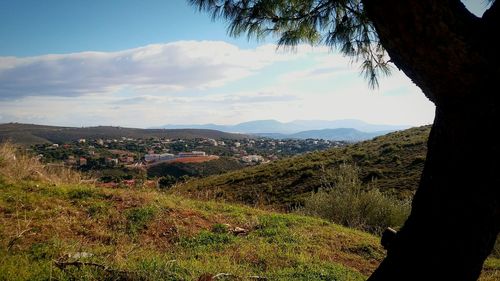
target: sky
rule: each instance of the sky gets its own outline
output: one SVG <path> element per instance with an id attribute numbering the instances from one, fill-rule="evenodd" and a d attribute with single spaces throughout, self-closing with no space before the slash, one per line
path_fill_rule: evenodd
<path id="1" fill-rule="evenodd" d="M 314 120 L 360 119 L 372 123 L 418 126 L 433 123 L 434 106 L 411 81 L 395 68 L 391 76 L 381 79 L 379 88 L 373 91 L 360 75 L 359 65 L 325 47 L 300 46 L 294 51 L 277 49 L 273 37 L 260 42 L 244 37 L 232 38 L 227 35 L 225 21 L 211 21 L 210 15 L 198 12 L 184 0 L 43 0 L 0 0 L 0 123 L 15 122 L 68 126 L 86 126 L 107 125 L 146 128 L 168 124 L 233 124 L 252 120 L 273 119 L 285 122 L 296 120 Z M 470 10 L 479 15 L 486 9 L 486 1 L 464 1 Z"/>

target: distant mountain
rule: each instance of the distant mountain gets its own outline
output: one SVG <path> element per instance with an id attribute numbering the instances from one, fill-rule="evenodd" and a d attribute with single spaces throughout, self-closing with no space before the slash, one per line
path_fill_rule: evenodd
<path id="1" fill-rule="evenodd" d="M 252 134 L 257 134 L 261 135 L 266 134 L 285 134 L 289 135 L 305 131 L 316 130 L 330 129 L 351 128 L 359 131 L 368 133 L 384 131 L 388 132 L 410 128 L 409 126 L 399 125 L 370 124 L 360 120 L 354 119 L 346 119 L 344 120 L 336 120 L 332 121 L 322 120 L 297 120 L 290 122 L 281 122 L 274 120 L 259 120 L 246 122 L 233 125 L 218 125 L 214 124 L 188 125 L 165 125 L 160 128 L 174 129 L 185 128 L 208 129 L 213 129 L 228 132 Z"/>
<path id="2" fill-rule="evenodd" d="M 355 129 L 359 131 L 365 132 L 394 131 L 407 129 L 412 126 L 400 125 L 396 125 L 374 124 L 367 123 L 361 120 L 353 119 L 344 119 L 340 120 L 327 121 L 323 120 L 298 120 L 289 122 L 298 128 L 304 128 L 304 130 L 313 130 L 328 129 L 347 128 L 351 128 Z"/>
<path id="3" fill-rule="evenodd" d="M 291 129 L 288 123 L 282 123 L 278 121 L 274 120 L 255 120 L 257 121 L 252 121 L 240 123 L 235 125 L 228 125 L 206 124 L 175 125 L 165 125 L 158 128 L 173 129 L 183 129 L 187 128 L 200 129 L 210 129 L 223 131 L 228 132 L 239 133 L 256 134 L 266 132 L 292 133 L 297 131 Z"/>
<path id="4" fill-rule="evenodd" d="M 107 126 L 87 127 L 80 128 L 72 127 L 64 127 L 14 123 L 8 123 L 6 124 L 0 124 L 0 142 L 9 140 L 17 144 L 24 144 L 29 145 L 43 143 L 59 143 L 73 141 L 82 138 L 96 139 L 99 138 L 108 138 L 115 139 L 123 137 L 134 138 L 141 138 L 162 137 L 175 139 L 178 138 L 188 139 L 199 138 L 212 138 L 217 139 L 221 138 L 236 139 L 248 138 L 250 136 L 230 133 L 207 129 L 146 129 L 128 128 Z"/>
<path id="5" fill-rule="evenodd" d="M 332 129 L 312 130 L 304 131 L 293 134 L 278 134 L 274 133 L 266 134 L 258 134 L 258 135 L 267 137 L 271 138 L 282 139 L 320 139 L 342 141 L 359 141 L 368 140 L 378 136 L 386 134 L 393 131 L 364 132 L 351 128 L 340 128 L 336 129 Z"/>

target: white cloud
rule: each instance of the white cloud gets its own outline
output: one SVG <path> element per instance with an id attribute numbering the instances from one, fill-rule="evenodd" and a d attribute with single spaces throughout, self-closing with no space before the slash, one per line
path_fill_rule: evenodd
<path id="1" fill-rule="evenodd" d="M 156 126 L 165 124 L 210 123 L 229 124 L 258 119 L 277 119 L 281 121 L 291 121 L 295 119 L 323 119 L 327 120 L 356 118 L 375 123 L 419 125 L 432 122 L 434 107 L 411 81 L 395 68 L 393 75 L 380 81 L 380 89 L 372 91 L 360 76 L 358 65 L 336 53 L 330 53 L 327 48 L 312 48 L 308 46 L 299 46 L 295 52 L 277 50 L 275 45 L 267 45 L 247 50 L 222 42 L 194 41 L 183 41 L 166 44 L 160 44 L 116 52 L 90 52 L 62 55 L 48 55 L 28 58 L 0 57 L 0 123 L 12 121 L 65 125 L 114 125 L 138 127 Z"/>
<path id="2" fill-rule="evenodd" d="M 221 86 L 230 81 L 237 80 L 250 75 L 275 61 L 294 59 L 298 57 L 289 53 L 277 54 L 273 45 L 267 45 L 254 49 L 245 50 L 224 42 L 204 41 L 181 41 L 172 43 L 151 45 L 138 48 L 116 52 L 87 52 L 58 55 L 48 55 L 24 58 L 0 57 L 0 99 L 18 99 L 29 96 L 56 96 L 71 97 L 95 94 L 114 93 L 124 88 L 133 89 L 143 92 L 161 92 L 166 93 L 189 89 L 200 89 Z"/>

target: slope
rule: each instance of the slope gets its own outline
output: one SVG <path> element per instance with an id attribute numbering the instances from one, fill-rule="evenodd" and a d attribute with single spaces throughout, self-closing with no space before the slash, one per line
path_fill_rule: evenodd
<path id="1" fill-rule="evenodd" d="M 383 255 L 376 237 L 306 216 L 280 214 L 247 207 L 216 202 L 201 202 L 146 189 L 119 189 L 97 188 L 90 184 L 81 184 L 78 177 L 62 178 L 60 172 L 52 171 L 35 160 L 24 156 L 13 157 L 15 153 L 11 146 L 1 145 L 0 150 L 0 280 L 82 280 L 196 280 L 199 276 L 223 273 L 234 279 L 259 276 L 275 280 L 362 280 L 376 267 Z"/>
<path id="2" fill-rule="evenodd" d="M 412 195 L 418 184 L 426 153 L 426 143 L 430 127 L 424 126 L 401 131 L 378 137 L 372 140 L 354 144 L 344 148 L 336 148 L 319 152 L 315 152 L 281 160 L 264 165 L 244 169 L 202 179 L 190 181 L 183 185 L 176 186 L 171 192 L 185 194 L 198 198 L 221 199 L 253 205 L 263 205 L 281 208 L 291 208 L 301 203 L 303 199 L 309 192 L 320 188 L 324 169 L 328 169 L 344 162 L 353 163 L 360 168 L 360 175 L 365 185 L 383 190 L 384 192 L 393 194 L 401 198 L 407 198 Z"/>
<path id="3" fill-rule="evenodd" d="M 13 157 L 15 150 L 3 144 L 0 148 L 0 280 L 246 280 L 364 280 L 377 266 L 384 254 L 377 237 L 310 217 L 266 211 L 239 205 L 193 200 L 145 189 L 119 189 L 97 188 L 90 184 L 82 184 L 77 175 L 63 177 L 64 173 L 54 171 L 33 159 L 22 156 Z M 487 262 L 483 271 L 482 281 L 494 281 L 500 268 L 499 260 L 492 257 Z"/>

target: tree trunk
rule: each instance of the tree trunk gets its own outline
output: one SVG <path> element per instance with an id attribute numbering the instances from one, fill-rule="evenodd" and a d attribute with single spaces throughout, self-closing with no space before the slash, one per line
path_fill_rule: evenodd
<path id="1" fill-rule="evenodd" d="M 464 104 L 464 109 L 458 109 L 456 104 L 450 108 L 438 106 L 435 120 L 428 143 L 428 155 L 419 188 L 414 198 L 411 215 L 389 249 L 387 257 L 369 280 L 477 280 L 484 261 L 491 251 L 500 227 L 498 160 L 500 156 L 498 140 L 491 136 L 499 117 L 498 106 Z"/>
<path id="2" fill-rule="evenodd" d="M 500 56 L 488 38 L 493 35 L 486 33 L 498 28 L 498 5 L 494 5 L 492 12 L 480 19 L 469 13 L 460 1 L 446 0 L 441 1 L 423 0 L 364 0 L 365 8 L 376 29 L 380 39 L 395 64 L 423 90 L 424 94 L 436 104 L 436 115 L 428 143 L 428 153 L 420 184 L 413 200 L 410 216 L 391 244 L 385 259 L 369 280 L 476 280 L 479 276 L 484 261 L 491 252 L 500 229 L 500 143 L 493 136 L 500 118 L 500 104 L 497 84 L 500 78 Z"/>

